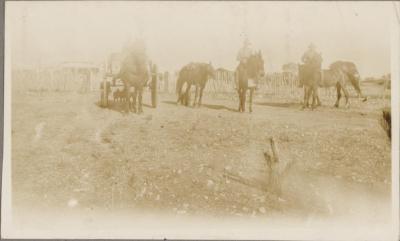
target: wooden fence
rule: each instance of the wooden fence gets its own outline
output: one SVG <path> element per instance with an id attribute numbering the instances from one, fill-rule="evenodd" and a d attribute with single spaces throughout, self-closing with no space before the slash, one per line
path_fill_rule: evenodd
<path id="1" fill-rule="evenodd" d="M 19 69 L 12 72 L 13 88 L 22 90 L 45 91 L 76 91 L 81 92 L 98 91 L 104 74 L 100 71 L 76 70 L 54 69 L 35 69 L 23 70 Z M 280 72 L 278 73 L 269 73 L 259 81 L 257 93 L 259 95 L 280 96 L 285 97 L 290 96 L 299 97 L 303 95 L 303 90 L 299 85 L 299 81 L 297 76 L 289 72 Z M 236 94 L 234 72 L 228 71 L 217 71 L 215 78 L 208 81 L 205 90 L 205 94 L 211 95 L 216 94 L 220 95 L 227 94 Z M 178 72 L 166 72 L 158 74 L 158 82 L 157 87 L 159 93 L 175 93 L 176 81 L 178 78 Z M 320 97 L 336 97 L 336 92 L 334 88 L 320 88 L 319 93 Z"/>
<path id="2" fill-rule="evenodd" d="M 60 69 L 17 69 L 12 71 L 12 87 L 18 90 L 41 91 L 71 91 L 86 92 L 98 90 L 101 82 L 102 74 L 96 71 L 82 70 L 77 71 Z"/>
<path id="3" fill-rule="evenodd" d="M 299 86 L 299 80 L 297 76 L 291 73 L 287 72 L 280 72 L 278 73 L 269 73 L 263 78 L 259 81 L 258 86 L 257 94 L 265 95 L 278 96 L 294 96 L 298 97 L 303 95 L 303 88 Z M 233 72 L 217 72 L 215 79 L 210 79 L 207 83 L 205 90 L 205 94 L 236 94 L 235 83 L 235 77 Z M 159 85 L 159 91 L 164 92 L 175 93 L 175 89 L 176 81 L 178 77 L 178 73 L 172 74 L 174 75 L 169 75 L 168 86 L 162 86 L 166 84 L 161 81 Z M 322 97 L 336 97 L 336 92 L 334 88 L 319 88 L 319 95 Z"/>

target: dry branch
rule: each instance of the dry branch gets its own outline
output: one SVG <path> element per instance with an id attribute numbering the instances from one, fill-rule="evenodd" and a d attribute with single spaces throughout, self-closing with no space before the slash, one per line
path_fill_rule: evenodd
<path id="1" fill-rule="evenodd" d="M 273 137 L 272 136 L 269 140 L 270 143 L 271 153 L 267 152 L 269 151 L 264 152 L 264 156 L 268 167 L 269 167 L 268 176 L 268 188 L 273 192 L 274 192 L 279 195 L 281 194 L 281 181 L 284 171 L 288 168 L 287 161 L 283 160 L 279 157 L 279 150 L 278 146 Z"/>

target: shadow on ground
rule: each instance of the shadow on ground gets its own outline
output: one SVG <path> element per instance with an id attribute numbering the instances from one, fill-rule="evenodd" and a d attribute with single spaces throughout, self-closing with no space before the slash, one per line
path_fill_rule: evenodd
<path id="1" fill-rule="evenodd" d="M 268 183 L 266 180 L 258 179 L 254 178 L 244 177 L 235 173 L 229 172 L 230 171 L 225 171 L 225 172 L 223 175 L 224 178 L 230 179 L 230 180 L 238 183 L 248 187 L 248 188 L 252 188 L 257 189 L 264 192 L 269 191 L 268 187 Z"/>
<path id="2" fill-rule="evenodd" d="M 233 112 L 239 112 L 236 109 L 230 108 L 223 105 L 218 105 L 206 104 L 202 104 L 202 106 L 200 107 L 202 107 L 215 110 L 227 110 Z M 176 105 L 178 106 L 175 101 L 162 101 L 162 103 L 164 103 L 172 105 Z M 186 106 L 192 108 L 194 108 L 191 106 Z M 182 106 L 180 103 L 179 106 Z"/>
<path id="3" fill-rule="evenodd" d="M 115 111 L 120 113 L 124 113 L 126 109 L 126 103 L 124 102 L 119 102 L 109 101 L 109 102 L 107 107 L 102 107 L 100 104 L 100 102 L 95 102 L 95 105 L 101 108 L 103 108 Z M 152 106 L 147 104 L 143 103 L 143 108 L 153 108 Z"/>
<path id="4" fill-rule="evenodd" d="M 238 110 L 236 109 L 230 108 L 223 105 L 216 105 L 206 104 L 201 105 L 203 106 L 210 109 L 219 110 L 227 110 L 233 112 L 238 112 Z"/>
<path id="5" fill-rule="evenodd" d="M 283 102 L 254 102 L 254 104 L 264 106 L 276 107 L 285 108 L 300 108 L 301 106 L 301 104 L 297 102 L 281 103 Z"/>

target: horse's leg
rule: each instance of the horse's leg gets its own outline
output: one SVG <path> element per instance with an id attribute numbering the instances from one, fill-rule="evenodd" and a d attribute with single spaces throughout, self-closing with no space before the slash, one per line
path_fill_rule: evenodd
<path id="1" fill-rule="evenodd" d="M 308 98 L 309 100 L 308 95 L 308 88 L 309 87 L 305 86 L 303 88 L 304 91 L 303 102 L 302 110 L 303 109 L 307 108 L 308 104 Z"/>
<path id="2" fill-rule="evenodd" d="M 308 87 L 307 90 L 307 107 L 310 108 L 310 98 L 311 100 L 311 106 L 312 104 L 313 99 L 312 101 L 313 90 L 312 87 Z"/>
<path id="3" fill-rule="evenodd" d="M 183 96 L 181 92 L 179 93 L 178 94 L 178 98 L 176 102 L 177 106 L 180 102 L 181 103 L 183 104 L 182 97 Z"/>
<path id="4" fill-rule="evenodd" d="M 253 98 L 254 88 L 250 88 L 249 104 L 249 111 L 251 114 L 252 110 L 252 102 Z"/>
<path id="5" fill-rule="evenodd" d="M 198 85 L 195 85 L 195 97 L 193 103 L 193 107 L 196 107 L 196 101 L 197 103 L 199 89 Z"/>
<path id="6" fill-rule="evenodd" d="M 309 96 L 308 103 L 311 97 L 311 110 L 313 110 L 315 106 L 315 102 L 314 93 L 313 87 L 311 87 L 309 94 Z"/>
<path id="7" fill-rule="evenodd" d="M 353 86 L 358 94 L 358 96 L 361 100 L 362 99 L 363 102 L 367 101 L 367 97 L 365 97 L 362 93 L 360 86 L 358 82 L 353 81 L 353 83 L 352 81 Z"/>
<path id="8" fill-rule="evenodd" d="M 239 87 L 237 91 L 238 93 L 239 100 L 239 104 L 238 111 L 241 112 L 242 110 L 242 97 L 241 90 Z"/>
<path id="9" fill-rule="evenodd" d="M 138 94 L 138 111 L 139 115 L 141 113 L 143 113 L 142 100 L 143 87 L 139 87 L 137 92 Z"/>
<path id="10" fill-rule="evenodd" d="M 182 95 L 180 94 L 178 94 L 178 98 L 176 102 L 177 105 L 180 103 L 182 99 Z"/>
<path id="11" fill-rule="evenodd" d="M 187 84 L 185 92 L 183 99 L 184 105 L 187 106 L 189 105 L 190 101 L 190 94 L 189 96 L 191 85 L 189 84 Z"/>
<path id="12" fill-rule="evenodd" d="M 311 109 L 314 110 L 316 108 L 317 104 L 317 88 L 314 86 L 313 85 L 311 92 L 312 90 L 311 98 L 312 96 L 312 102 Z"/>
<path id="13" fill-rule="evenodd" d="M 317 103 L 318 106 L 322 106 L 322 102 L 320 100 L 319 95 L 317 90 L 317 101 L 318 105 Z"/>
<path id="14" fill-rule="evenodd" d="M 136 113 L 136 103 L 138 92 L 137 88 L 135 87 L 133 94 L 132 109 L 133 112 Z M 128 100 L 129 102 L 130 97 Z"/>
<path id="15" fill-rule="evenodd" d="M 245 112 L 246 94 L 247 96 L 247 88 L 243 88 L 242 97 L 242 111 Z"/>
<path id="16" fill-rule="evenodd" d="M 200 90 L 199 97 L 198 106 L 200 107 L 202 103 L 202 97 L 204 89 L 204 87 L 201 87 Z"/>
<path id="17" fill-rule="evenodd" d="M 131 100 L 131 98 L 133 94 L 134 93 L 128 92 L 128 96 L 127 94 L 123 99 L 123 101 L 128 103 L 130 110 L 132 111 L 133 106 Z"/>
<path id="18" fill-rule="evenodd" d="M 242 88 L 240 92 L 240 112 L 244 112 L 244 108 L 242 107 L 244 107 L 243 103 L 243 99 L 244 89 Z"/>
<path id="19" fill-rule="evenodd" d="M 318 92 L 319 90 L 318 85 L 315 90 L 316 92 L 316 100 L 317 106 L 322 106 L 322 104 L 319 97 L 319 93 Z"/>
<path id="20" fill-rule="evenodd" d="M 126 97 L 127 101 L 125 102 L 126 112 L 127 113 L 129 113 L 130 108 L 129 97 L 128 99 L 129 95 L 130 86 L 131 85 L 127 84 L 124 91 L 125 92 L 124 95 L 124 100 Z"/>
<path id="21" fill-rule="evenodd" d="M 312 86 L 311 92 L 312 104 L 312 110 L 316 108 L 316 107 L 320 105 L 320 102 L 318 94 L 318 87 L 319 86 L 316 85 Z"/>
<path id="22" fill-rule="evenodd" d="M 334 107 L 338 108 L 339 106 L 339 104 L 341 96 L 341 87 L 339 83 L 336 84 L 337 95 L 337 99 L 335 103 Z"/>
<path id="23" fill-rule="evenodd" d="M 348 108 L 350 107 L 349 97 L 349 93 L 345 86 L 342 86 L 343 91 L 345 96 L 346 102 L 346 103 L 345 107 Z"/>
<path id="24" fill-rule="evenodd" d="M 307 87 L 306 98 L 306 108 L 310 108 L 310 100 L 312 93 L 312 89 L 311 87 Z"/>

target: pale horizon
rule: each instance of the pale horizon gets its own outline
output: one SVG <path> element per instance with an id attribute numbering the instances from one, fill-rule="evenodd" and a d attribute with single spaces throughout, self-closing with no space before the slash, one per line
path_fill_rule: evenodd
<path id="1" fill-rule="evenodd" d="M 280 72 L 283 64 L 291 62 L 300 63 L 300 57 L 312 41 L 323 55 L 323 67 L 327 68 L 332 62 L 339 60 L 352 61 L 356 63 L 362 77 L 378 77 L 390 72 L 390 52 L 392 3 L 346 2 L 308 2 L 304 3 L 284 2 L 215 2 L 211 5 L 206 2 L 151 2 L 145 4 L 141 2 L 7 2 L 7 20 L 12 22 L 11 36 L 12 46 L 12 60 L 14 64 L 31 66 L 44 65 L 51 65 L 66 61 L 88 61 L 100 63 L 111 53 L 120 51 L 124 43 L 130 38 L 140 37 L 145 39 L 150 59 L 157 63 L 161 71 L 176 71 L 189 62 L 211 62 L 216 69 L 220 67 L 232 70 L 237 66 L 236 56 L 245 36 L 249 38 L 255 50 L 262 50 L 266 72 Z"/>

